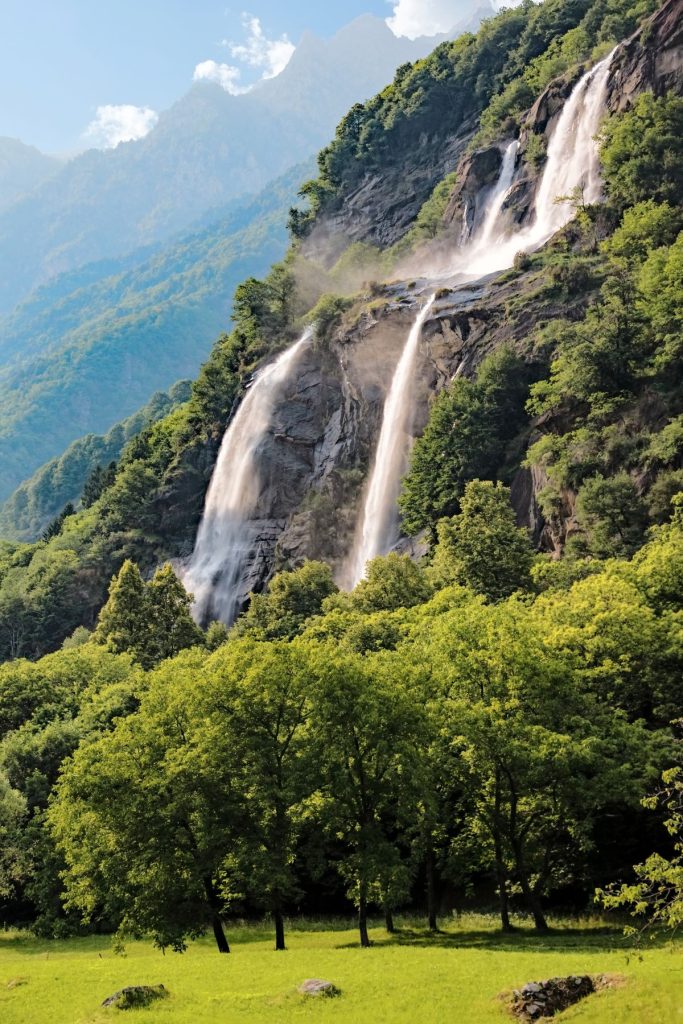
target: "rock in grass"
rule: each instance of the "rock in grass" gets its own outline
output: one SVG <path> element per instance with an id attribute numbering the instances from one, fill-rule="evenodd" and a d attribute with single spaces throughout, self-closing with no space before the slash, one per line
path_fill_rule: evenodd
<path id="1" fill-rule="evenodd" d="M 167 997 L 168 993 L 163 984 L 151 986 L 147 985 L 126 987 L 118 991 L 103 1001 L 102 1006 L 107 1007 L 114 1006 L 122 1010 L 128 1009 L 143 1008 L 155 1001 Z"/>
<path id="2" fill-rule="evenodd" d="M 298 988 L 298 992 L 303 995 L 312 996 L 334 997 L 341 994 L 340 990 L 331 982 L 319 979 L 306 979 Z"/>
<path id="3" fill-rule="evenodd" d="M 604 984 L 601 976 L 594 978 L 588 975 L 553 978 L 539 982 L 529 982 L 520 989 L 513 992 L 511 1003 L 512 1010 L 522 1021 L 536 1021 L 544 1017 L 551 1017 L 591 994 Z"/>

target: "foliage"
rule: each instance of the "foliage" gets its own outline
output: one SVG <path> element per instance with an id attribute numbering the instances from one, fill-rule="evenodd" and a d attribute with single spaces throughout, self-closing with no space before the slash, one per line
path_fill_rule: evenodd
<path id="1" fill-rule="evenodd" d="M 457 511 L 466 483 L 475 478 L 494 478 L 503 466 L 506 445 L 522 426 L 527 386 L 525 369 L 519 357 L 510 349 L 503 347 L 484 359 L 474 382 L 460 376 L 435 398 L 427 427 L 413 448 L 409 471 L 404 480 L 400 503 L 403 528 L 412 535 L 427 527 L 433 532 L 438 520 Z"/>
<path id="2" fill-rule="evenodd" d="M 325 599 L 337 591 L 329 566 L 320 562 L 308 561 L 298 570 L 278 573 L 272 578 L 264 595 L 252 594 L 247 612 L 235 626 L 235 634 L 251 636 L 260 640 L 291 639 L 299 633 L 308 619 L 320 612 Z"/>
<path id="3" fill-rule="evenodd" d="M 438 525 L 438 539 L 430 572 L 431 578 L 441 586 L 456 584 L 470 587 L 473 591 L 495 601 L 506 598 L 517 590 L 529 588 L 532 553 L 526 529 L 517 527 L 507 488 L 484 481 L 475 480 L 466 485 L 458 515 L 449 520 L 444 518 Z"/>
<path id="4" fill-rule="evenodd" d="M 671 860 L 654 853 L 643 863 L 636 866 L 634 870 L 639 881 L 606 891 L 598 892 L 598 897 L 605 907 L 612 909 L 628 908 L 633 916 L 647 916 L 645 927 L 661 926 L 676 931 L 683 923 L 683 771 L 679 768 L 673 768 L 663 773 L 663 787 L 656 796 L 647 798 L 643 802 L 646 807 L 656 808 L 659 803 L 668 815 L 663 825 L 673 840 L 675 855 Z"/>
<path id="5" fill-rule="evenodd" d="M 188 647 L 203 643 L 203 634 L 190 615 L 192 595 L 188 595 L 169 563 L 159 568 L 149 583 L 145 584 L 136 565 L 131 560 L 126 560 L 117 576 L 112 579 L 108 598 L 99 615 L 97 626 L 93 634 L 93 641 L 116 653 L 128 652 L 143 667 L 148 668 Z"/>

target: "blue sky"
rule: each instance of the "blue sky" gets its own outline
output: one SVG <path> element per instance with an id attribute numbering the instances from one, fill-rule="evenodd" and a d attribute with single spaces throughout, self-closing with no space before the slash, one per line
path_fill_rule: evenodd
<path id="1" fill-rule="evenodd" d="M 143 136 L 154 124 L 158 112 L 167 108 L 191 86 L 194 76 L 214 79 L 230 91 L 241 91 L 263 75 L 271 77 L 288 54 L 287 41 L 295 45 L 306 28 L 325 38 L 363 12 L 394 19 L 394 31 L 403 35 L 430 34 L 451 28 L 478 0 L 229 0 L 0 0 L 0 134 L 21 139 L 48 152 L 70 152 L 88 145 L 113 145 L 119 139 Z"/>

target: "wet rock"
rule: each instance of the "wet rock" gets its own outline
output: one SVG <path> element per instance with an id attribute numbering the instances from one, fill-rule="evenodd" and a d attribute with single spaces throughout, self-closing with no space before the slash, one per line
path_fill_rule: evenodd
<path id="1" fill-rule="evenodd" d="M 619 46 L 613 58 L 608 87 L 607 105 L 611 112 L 621 111 L 630 107 L 641 92 L 651 90 L 658 96 L 670 90 L 680 95 L 683 91 L 683 0 L 668 0 L 631 38 Z"/>
<path id="2" fill-rule="evenodd" d="M 333 997 L 341 994 L 341 990 L 331 982 L 319 979 L 306 979 L 298 988 L 298 992 L 303 995 L 315 997 Z"/>
<path id="3" fill-rule="evenodd" d="M 103 1001 L 102 1007 L 116 1007 L 121 1010 L 143 1008 L 160 999 L 167 998 L 169 994 L 164 985 L 160 984 L 152 986 L 144 985 L 126 987 L 116 992 Z"/>

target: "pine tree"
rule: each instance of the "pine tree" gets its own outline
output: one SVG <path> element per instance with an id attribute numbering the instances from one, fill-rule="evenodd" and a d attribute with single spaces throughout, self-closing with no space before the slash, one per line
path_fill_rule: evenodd
<path id="1" fill-rule="evenodd" d="M 149 653 L 155 662 L 175 655 L 185 648 L 204 643 L 204 634 L 192 619 L 190 612 L 192 596 L 188 594 L 169 563 L 158 569 L 147 588 L 149 614 L 150 642 Z"/>
<path id="2" fill-rule="evenodd" d="M 101 610 L 93 637 L 94 641 L 117 653 L 129 652 L 143 667 L 148 668 L 153 664 L 150 648 L 150 603 L 147 588 L 135 563 L 127 559 L 123 564 L 117 576 L 113 577 L 110 586 L 108 599 Z"/>

